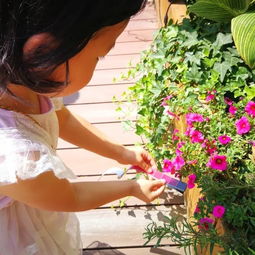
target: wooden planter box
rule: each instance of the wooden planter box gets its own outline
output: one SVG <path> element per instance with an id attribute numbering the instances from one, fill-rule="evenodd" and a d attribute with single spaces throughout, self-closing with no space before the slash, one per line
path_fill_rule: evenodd
<path id="1" fill-rule="evenodd" d="M 155 6 L 158 19 L 159 27 L 162 27 L 166 25 L 165 23 L 166 19 L 165 21 L 166 14 L 168 18 L 167 22 L 168 21 L 171 19 L 172 19 L 174 23 L 178 23 L 182 21 L 184 19 L 183 18 L 187 17 L 186 12 L 187 14 L 187 8 L 184 0 L 178 0 L 173 3 L 170 6 L 170 2 L 167 0 L 155 0 Z"/>

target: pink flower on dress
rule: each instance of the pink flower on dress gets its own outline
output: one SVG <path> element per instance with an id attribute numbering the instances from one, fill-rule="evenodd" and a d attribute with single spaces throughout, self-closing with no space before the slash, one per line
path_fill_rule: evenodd
<path id="1" fill-rule="evenodd" d="M 164 163 L 163 170 L 165 172 L 170 172 L 171 174 L 175 174 L 175 169 L 172 161 L 171 161 L 167 159 L 166 159 L 162 162 Z"/>
<path id="2" fill-rule="evenodd" d="M 192 174 L 188 176 L 187 188 L 188 187 L 190 189 L 194 188 L 195 186 L 196 175 L 194 174 Z"/>
<path id="3" fill-rule="evenodd" d="M 205 218 L 201 218 L 199 221 L 199 226 L 198 226 L 200 230 L 205 230 L 205 231 L 209 230 L 210 225 L 212 225 L 214 221 L 215 220 L 206 217 Z"/>
<path id="4" fill-rule="evenodd" d="M 245 108 L 245 110 L 250 116 L 255 117 L 255 102 L 251 101 L 249 102 L 248 102 Z"/>
<path id="5" fill-rule="evenodd" d="M 207 166 L 213 169 L 216 169 L 221 171 L 225 171 L 227 169 L 227 165 L 226 156 L 224 155 L 212 155 L 210 158 L 208 164 L 207 162 Z"/>
<path id="6" fill-rule="evenodd" d="M 193 143 L 202 143 L 204 141 L 204 137 L 202 133 L 197 130 L 193 130 L 195 129 L 191 130 L 190 135 L 192 144 Z"/>
<path id="7" fill-rule="evenodd" d="M 175 141 L 179 140 L 179 136 L 175 135 L 180 132 L 179 131 L 178 129 L 174 129 L 173 133 L 172 140 L 177 140 Z"/>
<path id="8" fill-rule="evenodd" d="M 178 155 L 173 161 L 173 164 L 175 168 L 178 172 L 179 169 L 180 171 L 181 169 L 185 164 L 185 161 L 182 156 Z"/>
<path id="9" fill-rule="evenodd" d="M 231 141 L 231 137 L 230 137 L 226 135 L 221 135 L 223 136 L 219 136 L 218 139 L 220 143 L 224 145 L 229 143 Z"/>
<path id="10" fill-rule="evenodd" d="M 192 125 L 193 122 L 203 122 L 204 120 L 203 116 L 199 114 L 195 113 L 189 113 L 187 114 L 186 115 L 186 120 L 187 124 Z"/>
<path id="11" fill-rule="evenodd" d="M 232 105 L 231 104 L 229 108 L 229 112 L 231 115 L 235 115 L 237 111 L 237 108 Z"/>
<path id="12" fill-rule="evenodd" d="M 214 217 L 218 218 L 222 218 L 225 213 L 225 207 L 220 205 L 216 205 L 215 207 L 214 205 L 213 212 Z"/>
<path id="13" fill-rule="evenodd" d="M 247 118 L 244 116 L 242 117 L 240 118 L 242 119 L 237 120 L 235 124 L 236 126 L 237 133 L 240 135 L 245 134 L 249 132 L 251 127 L 249 122 Z"/>

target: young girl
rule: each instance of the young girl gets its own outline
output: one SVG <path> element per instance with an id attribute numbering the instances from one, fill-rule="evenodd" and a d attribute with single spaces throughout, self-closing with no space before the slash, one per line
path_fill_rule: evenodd
<path id="1" fill-rule="evenodd" d="M 163 192 L 164 183 L 160 181 L 140 180 L 99 182 L 85 182 L 75 183 L 70 180 L 76 176 L 64 164 L 56 154 L 56 148 L 58 135 L 69 142 L 83 148 L 116 160 L 120 163 L 137 165 L 148 171 L 153 161 L 146 151 L 128 149 L 108 139 L 86 121 L 68 111 L 57 98 L 69 95 L 79 90 L 89 82 L 99 58 L 106 55 L 128 23 L 129 18 L 145 6 L 145 0 L 0 0 L 0 85 L 1 89 L 0 110 L 0 228 L 0 255 L 76 255 L 81 253 L 81 243 L 78 223 L 74 213 L 70 213 L 91 209 L 122 197 L 131 195 L 147 202 L 153 200 Z"/>

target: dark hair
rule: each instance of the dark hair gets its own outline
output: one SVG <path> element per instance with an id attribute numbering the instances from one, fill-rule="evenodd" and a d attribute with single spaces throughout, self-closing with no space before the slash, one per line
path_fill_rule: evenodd
<path id="1" fill-rule="evenodd" d="M 23 85 L 39 93 L 44 93 L 56 91 L 62 87 L 67 82 L 63 81 L 55 82 L 48 80 L 49 74 L 59 65 L 66 62 L 84 48 L 93 35 L 99 30 L 104 27 L 114 25 L 129 18 L 139 12 L 146 5 L 146 0 L 0 0 L 0 87 L 5 90 L 8 83 L 13 83 Z M 41 33 L 47 33 L 54 37 L 54 46 L 49 47 L 47 40 L 27 57 L 23 57 L 23 47 L 27 40 L 32 36 Z"/>

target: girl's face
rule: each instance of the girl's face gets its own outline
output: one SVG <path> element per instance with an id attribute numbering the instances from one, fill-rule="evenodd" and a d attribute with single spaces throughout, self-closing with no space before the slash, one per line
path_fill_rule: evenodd
<path id="1" fill-rule="evenodd" d="M 69 83 L 61 92 L 42 94 L 49 97 L 61 97 L 70 95 L 78 91 L 82 88 L 88 84 L 91 79 L 97 63 L 99 58 L 104 56 L 112 49 L 115 44 L 117 38 L 123 31 L 128 24 L 128 20 L 124 21 L 112 26 L 106 27 L 97 32 L 94 37 L 90 39 L 90 40 L 83 50 L 69 60 Z M 66 64 L 63 64 L 56 68 L 56 69 L 49 78 L 56 81 L 64 81 L 66 78 Z"/>

